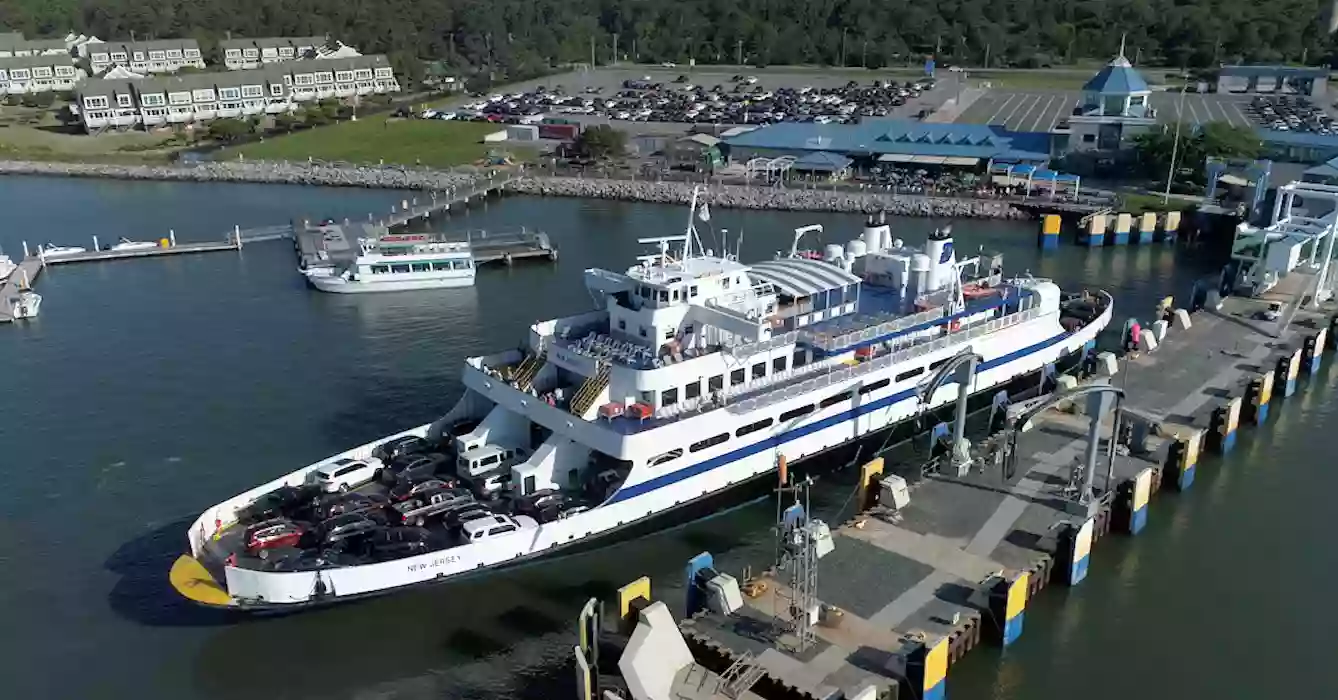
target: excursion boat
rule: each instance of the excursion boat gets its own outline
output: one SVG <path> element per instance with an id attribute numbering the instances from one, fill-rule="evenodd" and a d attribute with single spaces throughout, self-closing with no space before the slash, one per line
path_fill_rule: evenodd
<path id="1" fill-rule="evenodd" d="M 745 485 L 772 481 L 781 459 L 794 463 L 873 437 L 957 400 L 956 379 L 935 370 L 968 351 L 978 356 L 969 392 L 990 396 L 1087 351 L 1112 318 L 1112 298 L 1101 290 L 1064 295 L 1054 282 L 1029 276 L 1006 278 L 998 255 L 958 260 L 949 228 L 936 231 L 921 249 L 894 240 L 886 222 L 870 220 L 861 238 L 814 253 L 799 250 L 801 239 L 821 226 L 799 228 L 789 254 L 751 265 L 701 248 L 694 219 L 710 220 L 694 198 L 685 235 L 642 240 L 656 249 L 625 271 L 585 270 L 585 285 L 597 303 L 591 311 L 532 324 L 526 347 L 467 359 L 463 368 L 464 395 L 441 419 L 346 451 L 228 499 L 202 513 L 187 533 L 190 553 L 180 557 L 169 575 L 178 592 L 199 603 L 238 610 L 293 610 L 467 577 L 648 533 L 713 510 Z M 333 529 L 322 525 L 306 553 L 278 559 L 250 554 L 245 534 L 291 499 L 339 491 L 389 469 L 401 444 L 430 445 L 476 494 L 451 487 L 416 506 L 415 514 L 445 510 L 439 529 L 407 538 L 432 544 L 401 557 L 367 556 L 319 539 Z M 353 486 L 359 507 L 378 507 L 374 489 L 397 499 L 420 487 L 398 482 L 393 488 Z M 510 516 L 535 515 L 535 500 L 561 504 L 526 522 Z"/>
<path id="2" fill-rule="evenodd" d="M 321 291 L 337 293 L 354 293 L 467 287 L 474 285 L 475 267 L 470 243 L 433 234 L 398 234 L 383 236 L 377 239 L 359 238 L 359 253 L 354 260 L 338 265 L 311 267 L 303 271 L 312 286 Z"/>
<path id="3" fill-rule="evenodd" d="M 46 258 L 71 255 L 87 252 L 86 248 L 75 246 L 60 246 L 51 244 L 47 244 L 38 248 L 40 258 Z"/>

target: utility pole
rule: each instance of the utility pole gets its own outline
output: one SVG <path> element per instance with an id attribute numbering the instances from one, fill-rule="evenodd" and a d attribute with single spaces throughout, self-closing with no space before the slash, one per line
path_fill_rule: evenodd
<path id="1" fill-rule="evenodd" d="M 736 65 L 741 66 L 743 65 L 742 52 L 742 48 L 743 42 L 741 39 L 736 41 Z"/>
<path id="2" fill-rule="evenodd" d="M 590 38 L 590 56 L 591 60 L 590 62 L 592 71 L 596 64 L 596 55 L 595 42 L 596 44 L 595 36 L 592 34 Z"/>
<path id="3" fill-rule="evenodd" d="M 941 33 L 936 36 L 936 46 L 934 54 L 936 60 L 941 52 Z"/>
<path id="4" fill-rule="evenodd" d="M 839 67 L 845 67 L 846 45 L 847 30 L 843 27 L 841 38 L 840 56 Z"/>
<path id="5" fill-rule="evenodd" d="M 639 61 L 638 38 L 634 36 L 632 50 L 633 58 L 633 62 L 635 63 Z"/>
<path id="6" fill-rule="evenodd" d="M 861 56 L 861 68 L 867 69 L 866 55 L 867 53 L 868 40 L 866 39 L 862 41 Z"/>
<path id="7" fill-rule="evenodd" d="M 1168 204 L 1176 166 L 1176 160 L 1178 156 L 1178 147 L 1184 115 L 1184 105 L 1188 84 L 1188 80 L 1186 80 L 1181 89 L 1177 111 L 1177 117 L 1176 128 L 1173 141 L 1173 147 L 1163 199 L 1163 206 Z"/>
<path id="8" fill-rule="evenodd" d="M 988 70 L 990 56 L 992 45 L 987 43 L 985 54 L 983 67 Z"/>
<path id="9" fill-rule="evenodd" d="M 619 35 L 615 33 L 613 36 L 613 53 L 612 64 L 615 65 L 618 63 L 619 59 L 618 49 L 619 39 Z"/>

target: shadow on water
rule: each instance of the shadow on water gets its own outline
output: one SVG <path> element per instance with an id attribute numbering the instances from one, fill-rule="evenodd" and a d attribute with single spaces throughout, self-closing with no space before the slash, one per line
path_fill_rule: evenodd
<path id="1" fill-rule="evenodd" d="M 227 612 L 194 605 L 179 595 L 170 585 L 168 573 L 174 561 L 183 553 L 184 537 L 193 520 L 187 517 L 157 527 L 121 545 L 104 563 L 104 567 L 121 576 L 108 594 L 109 607 L 117 614 L 144 625 L 168 627 L 192 627 L 224 625 L 237 621 L 238 617 Z"/>

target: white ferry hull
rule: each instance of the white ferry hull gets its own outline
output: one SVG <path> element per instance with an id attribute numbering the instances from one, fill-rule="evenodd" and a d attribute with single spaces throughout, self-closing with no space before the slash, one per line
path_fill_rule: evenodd
<path id="1" fill-rule="evenodd" d="M 325 292 L 346 294 L 361 293 L 408 291 L 468 287 L 474 285 L 474 274 L 463 276 L 453 276 L 429 279 L 350 281 L 337 276 L 327 277 L 309 274 L 308 279 L 314 288 Z"/>
<path id="2" fill-rule="evenodd" d="M 270 610 L 293 609 L 386 593 L 406 587 L 453 580 L 572 551 L 685 507 L 719 496 L 774 471 L 777 451 L 796 462 L 880 433 L 920 414 L 924 408 L 936 409 L 953 403 L 958 393 L 955 384 L 942 387 L 923 405 L 915 398 L 913 383 L 891 385 L 862 399 L 859 405 L 837 404 L 813 413 L 797 423 L 757 434 L 753 442 L 717 453 L 706 452 L 699 461 L 671 469 L 661 468 L 623 485 L 606 503 L 583 513 L 490 540 L 382 563 L 298 572 L 273 572 L 225 566 L 226 608 Z M 984 357 L 972 382 L 971 394 L 988 393 L 1084 349 L 1111 320 L 1109 304 L 1098 318 L 1072 333 L 1061 331 L 1054 315 L 1015 326 L 997 338 L 984 338 L 995 350 L 976 348 Z M 315 464 L 211 507 L 194 523 L 189 534 L 192 555 L 199 560 L 212 556 L 209 545 L 215 534 L 235 520 L 235 512 L 259 496 L 281 486 L 302 484 Z M 493 389 L 491 376 L 471 368 L 466 370 L 466 386 L 502 407 L 510 408 Z M 723 417 L 707 414 L 709 420 L 731 421 L 730 429 L 757 419 L 757 414 L 734 414 L 722 408 Z M 375 446 L 395 436 L 388 436 L 338 455 L 356 458 L 367 457 Z M 434 426 L 425 425 L 403 433 L 425 436 Z M 759 409 L 757 413 L 774 413 L 783 408 L 778 404 Z M 972 346 L 965 339 L 952 353 Z M 885 374 L 894 375 L 903 367 L 891 366 Z"/>

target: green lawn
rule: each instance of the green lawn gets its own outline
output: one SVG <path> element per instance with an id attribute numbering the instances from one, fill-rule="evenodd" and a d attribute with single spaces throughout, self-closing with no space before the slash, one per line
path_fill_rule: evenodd
<path id="1" fill-rule="evenodd" d="M 481 159 L 491 150 L 509 151 L 519 160 L 531 156 L 532 150 L 503 143 L 483 144 L 482 136 L 502 129 L 500 125 L 477 122 L 454 122 L 431 120 L 388 119 L 377 116 L 267 138 L 263 141 L 225 149 L 219 153 L 219 159 L 236 159 L 239 154 L 250 159 L 301 161 L 310 159 L 372 164 L 383 162 L 397 164 L 442 167 L 470 164 Z"/>

